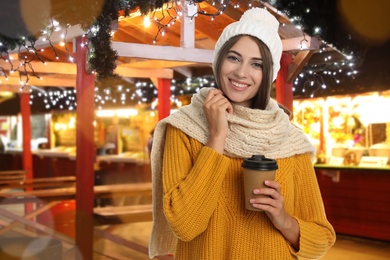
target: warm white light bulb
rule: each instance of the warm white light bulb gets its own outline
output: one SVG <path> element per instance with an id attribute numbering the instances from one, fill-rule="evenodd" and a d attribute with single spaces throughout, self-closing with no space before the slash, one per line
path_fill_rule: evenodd
<path id="1" fill-rule="evenodd" d="M 145 15 L 143 21 L 144 28 L 145 27 L 150 27 L 151 24 L 150 19 L 148 15 Z"/>

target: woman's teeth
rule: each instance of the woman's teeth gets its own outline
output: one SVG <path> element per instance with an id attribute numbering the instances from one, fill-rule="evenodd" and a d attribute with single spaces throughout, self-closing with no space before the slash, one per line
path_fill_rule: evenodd
<path id="1" fill-rule="evenodd" d="M 244 88 L 247 87 L 247 84 L 242 84 L 232 81 L 232 84 L 236 87 L 240 88 Z"/>

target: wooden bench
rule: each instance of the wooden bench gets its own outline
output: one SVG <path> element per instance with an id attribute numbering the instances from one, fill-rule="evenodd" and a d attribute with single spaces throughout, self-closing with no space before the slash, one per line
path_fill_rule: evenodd
<path id="1" fill-rule="evenodd" d="M 152 221 L 152 204 L 145 204 L 143 205 L 138 205 L 118 206 L 116 207 L 114 206 L 98 208 L 94 208 L 95 225 L 113 225 L 130 223 L 139 222 L 145 222 Z"/>
<path id="2" fill-rule="evenodd" d="M 15 179 L 7 180 L 0 180 L 0 189 L 5 188 L 9 189 L 10 188 L 16 189 L 19 188 L 32 188 L 36 189 L 43 188 L 54 188 L 71 187 L 75 186 L 76 179 L 75 176 L 66 176 L 62 177 L 57 177 L 39 178 L 25 179 L 19 180 Z"/>
<path id="3" fill-rule="evenodd" d="M 17 170 L 13 171 L 0 171 L 0 181 L 3 182 L 12 181 L 16 181 L 20 180 L 20 181 L 24 180 L 27 173 L 27 171 L 21 170 Z"/>
<path id="4" fill-rule="evenodd" d="M 65 242 L 70 244 L 74 243 L 67 236 L 62 234 L 57 231 L 28 219 L 48 209 L 57 202 L 63 200 L 74 200 L 76 196 L 76 187 L 68 187 L 66 188 L 57 188 L 39 189 L 28 191 L 14 192 L 0 192 L 0 203 L 7 204 L 35 202 L 44 202 L 49 203 L 25 216 L 20 216 L 13 214 L 6 209 L 0 208 L 0 215 L 5 217 L 11 219 L 11 222 L 2 222 L 4 231 L 16 228 L 19 222 L 25 225 L 49 234 Z M 148 252 L 147 247 L 134 242 L 123 239 L 111 233 L 111 225 L 139 222 L 152 221 L 152 204 L 147 204 L 143 205 L 132 205 L 126 206 L 94 208 L 95 228 L 94 233 L 111 241 L 145 254 Z M 94 190 L 95 198 L 101 198 L 127 196 L 150 196 L 152 193 L 152 182 L 146 183 L 137 183 L 108 185 L 94 186 Z M 47 183 L 48 180 L 42 179 L 37 181 L 32 181 L 32 183 Z M 156 257 L 162 260 L 166 259 L 171 260 L 173 257 Z M 94 247 L 95 252 L 99 251 Z"/>
<path id="5" fill-rule="evenodd" d="M 69 187 L 65 188 L 43 189 L 29 191 L 13 192 L 0 192 L 0 202 L 6 204 L 12 204 L 34 202 L 51 201 L 70 200 L 75 199 L 76 193 L 76 187 Z M 108 198 L 126 196 L 152 195 L 152 182 L 147 183 L 138 183 L 120 184 L 106 185 L 94 186 L 94 190 L 95 198 Z"/>

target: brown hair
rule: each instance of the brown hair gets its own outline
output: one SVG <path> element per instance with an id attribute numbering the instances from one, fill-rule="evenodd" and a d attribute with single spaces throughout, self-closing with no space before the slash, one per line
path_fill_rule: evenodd
<path id="1" fill-rule="evenodd" d="M 219 78 L 221 65 L 226 56 L 228 52 L 239 39 L 243 36 L 248 36 L 252 38 L 258 45 L 263 62 L 263 69 L 262 67 L 263 74 L 262 81 L 257 95 L 253 98 L 251 108 L 264 110 L 268 104 L 270 97 L 272 83 L 273 67 L 273 63 L 271 54 L 268 47 L 260 40 L 258 38 L 248 35 L 238 35 L 229 39 L 221 48 L 217 56 L 214 75 L 216 80 L 217 88 L 219 88 L 220 81 Z"/>

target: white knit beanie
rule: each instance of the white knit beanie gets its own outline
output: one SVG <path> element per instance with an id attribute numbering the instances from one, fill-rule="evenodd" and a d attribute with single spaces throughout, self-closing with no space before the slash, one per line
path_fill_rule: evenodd
<path id="1" fill-rule="evenodd" d="M 278 33 L 279 23 L 277 19 L 270 13 L 266 10 L 261 8 L 253 8 L 246 11 L 242 16 L 239 21 L 230 24 L 224 29 L 215 46 L 213 57 L 212 67 L 215 75 L 216 71 L 215 64 L 221 48 L 232 37 L 239 35 L 249 35 L 257 38 L 267 45 L 272 55 L 273 67 L 273 82 L 276 78 L 280 67 L 280 62 L 282 51 L 282 43 Z"/>

